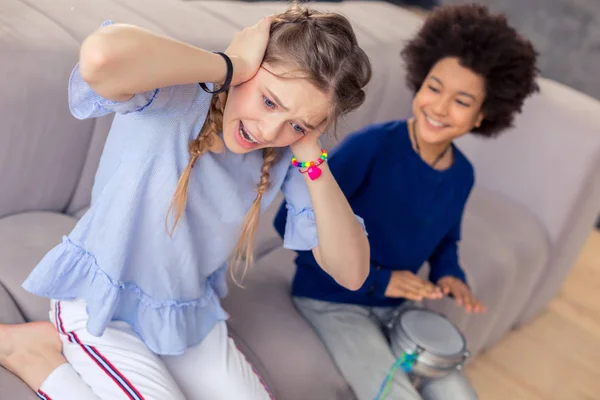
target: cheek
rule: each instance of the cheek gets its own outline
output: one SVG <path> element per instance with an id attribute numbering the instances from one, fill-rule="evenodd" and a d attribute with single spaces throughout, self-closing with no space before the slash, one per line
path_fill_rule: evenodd
<path id="1" fill-rule="evenodd" d="M 429 92 L 425 90 L 420 90 L 422 91 L 417 92 L 413 100 L 413 110 L 416 112 L 430 105 L 435 99 L 433 93 Z"/>
<path id="2" fill-rule="evenodd" d="M 228 114 L 231 119 L 248 118 L 247 114 L 259 105 L 252 93 L 253 93 L 250 87 L 245 85 L 240 85 L 230 90 L 227 102 Z"/>
<path id="3" fill-rule="evenodd" d="M 283 131 L 279 134 L 275 144 L 277 148 L 278 147 L 282 147 L 289 146 L 295 143 L 303 138 L 305 136 L 298 134 L 296 134 L 286 127 Z"/>
<path id="4" fill-rule="evenodd" d="M 470 130 L 475 123 L 477 118 L 477 112 L 470 108 L 465 108 L 459 105 L 457 105 L 453 113 L 453 118 L 455 126 L 459 127 L 465 130 Z"/>

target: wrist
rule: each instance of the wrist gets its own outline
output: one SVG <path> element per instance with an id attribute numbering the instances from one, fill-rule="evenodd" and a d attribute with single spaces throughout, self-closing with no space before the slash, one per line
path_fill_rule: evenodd
<path id="1" fill-rule="evenodd" d="M 300 162 L 307 162 L 316 161 L 320 157 L 322 153 L 322 149 L 317 142 L 313 143 L 292 147 L 292 153 L 295 158 Z"/>
<path id="2" fill-rule="evenodd" d="M 246 81 L 245 74 L 245 70 L 244 61 L 239 57 L 235 55 L 228 55 L 233 65 L 233 69 L 232 86 L 240 85 L 242 83 Z"/>

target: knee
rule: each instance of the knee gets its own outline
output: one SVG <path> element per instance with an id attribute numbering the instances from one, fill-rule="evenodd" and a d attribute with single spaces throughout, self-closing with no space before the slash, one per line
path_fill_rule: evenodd
<path id="1" fill-rule="evenodd" d="M 441 378 L 429 380 L 421 389 L 421 394 L 424 400 L 478 400 L 478 397 L 470 382 L 466 376 L 458 372 L 454 372 Z"/>
<path id="2" fill-rule="evenodd" d="M 233 399 L 240 400 L 260 400 L 269 399 L 268 391 L 257 377 L 248 377 L 240 376 L 222 371 L 211 370 L 207 369 L 198 373 L 200 377 L 196 383 L 197 388 L 193 396 L 186 392 L 187 398 L 195 398 L 215 400 L 229 400 Z"/>

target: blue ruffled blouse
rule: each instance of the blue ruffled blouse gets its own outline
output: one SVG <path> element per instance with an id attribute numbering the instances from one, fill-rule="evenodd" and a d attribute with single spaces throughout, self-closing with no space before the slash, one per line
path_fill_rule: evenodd
<path id="1" fill-rule="evenodd" d="M 188 347 L 199 343 L 218 322 L 228 318 L 218 299 L 226 295 L 226 267 L 238 239 L 243 220 L 256 196 L 262 162 L 262 151 L 236 155 L 226 149 L 222 154 L 208 153 L 201 156 L 196 163 L 190 178 L 186 210 L 172 237 L 166 231 L 165 218 L 179 178 L 189 161 L 188 143 L 198 135 L 206 117 L 211 99 L 197 84 L 168 87 L 138 94 L 126 102 L 109 101 L 96 94 L 82 78 L 76 65 L 69 82 L 69 103 L 72 114 L 80 120 L 116 113 L 98 168 L 92 192 L 91 207 L 68 235 L 41 260 L 22 286 L 31 293 L 58 300 L 83 299 L 87 302 L 89 317 L 87 328 L 90 333 L 99 336 L 111 320 L 125 320 L 156 354 L 180 354 Z M 285 248 L 308 251 L 317 245 L 317 232 L 308 189 L 301 174 L 290 165 L 291 153 L 290 148 L 280 148 L 276 162 L 270 170 L 271 185 L 262 198 L 261 211 L 265 210 L 281 189 L 288 205 L 288 220 L 285 237 Z"/>

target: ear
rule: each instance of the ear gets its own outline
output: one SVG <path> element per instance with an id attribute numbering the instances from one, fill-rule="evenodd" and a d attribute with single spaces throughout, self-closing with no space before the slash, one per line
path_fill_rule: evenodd
<path id="1" fill-rule="evenodd" d="M 475 120 L 474 128 L 478 128 L 480 127 L 482 122 L 484 118 L 484 115 L 482 111 L 480 111 L 477 116 Z"/>

